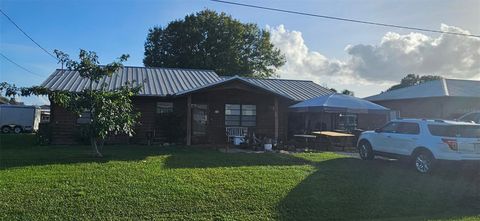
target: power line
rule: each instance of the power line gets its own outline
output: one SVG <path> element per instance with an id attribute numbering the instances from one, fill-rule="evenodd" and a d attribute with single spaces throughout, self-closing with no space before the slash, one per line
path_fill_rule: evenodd
<path id="1" fill-rule="evenodd" d="M 480 38 L 480 35 L 467 34 L 463 33 L 451 32 L 442 31 L 430 29 L 414 27 L 397 25 L 391 24 L 360 20 L 331 16 L 316 14 L 302 12 L 290 10 L 281 9 L 262 6 L 247 4 L 233 2 L 221 0 L 210 0 L 216 2 L 227 4 L 247 7 L 272 11 L 281 12 L 300 15 L 308 16 L 334 20 L 338 20 L 348 22 L 360 23 L 363 24 L 381 26 L 386 27 L 390 27 L 404 29 L 414 30 L 418 31 L 438 33 L 445 34 L 449 34 L 463 36 Z"/>
<path id="2" fill-rule="evenodd" d="M 14 64 L 25 71 L 29 73 L 43 78 L 44 77 L 40 75 L 34 72 L 33 72 L 26 68 L 20 65 L 7 57 L 2 53 L 0 51 L 0 56 L 1 56 L 6 60 Z"/>
<path id="3" fill-rule="evenodd" d="M 16 27 L 19 30 L 28 38 L 41 49 L 56 60 L 58 61 L 57 57 L 55 56 L 43 47 L 32 38 L 21 28 L 4 12 L 0 8 L 0 12 Z"/>

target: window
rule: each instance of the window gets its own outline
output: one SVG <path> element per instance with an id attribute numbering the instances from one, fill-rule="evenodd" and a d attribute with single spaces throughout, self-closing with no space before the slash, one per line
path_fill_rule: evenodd
<path id="1" fill-rule="evenodd" d="M 156 105 L 156 113 L 159 114 L 163 114 L 173 112 L 173 103 L 169 102 L 157 102 Z"/>
<path id="2" fill-rule="evenodd" d="M 225 125 L 228 126 L 240 126 L 251 127 L 256 126 L 256 105 L 250 105 L 230 104 L 226 104 L 225 107 Z"/>
<path id="3" fill-rule="evenodd" d="M 208 106 L 204 104 L 193 104 L 192 107 L 192 120 L 193 118 L 192 124 L 192 128 L 193 136 L 205 136 L 207 133 L 208 113 Z"/>
<path id="4" fill-rule="evenodd" d="M 393 122 L 389 123 L 382 128 L 381 127 L 381 132 L 390 133 L 395 133 L 397 132 L 399 123 L 397 122 Z"/>
<path id="5" fill-rule="evenodd" d="M 241 107 L 242 111 L 241 122 L 241 126 L 245 126 L 249 127 L 256 126 L 256 105 L 242 105 Z"/>
<path id="6" fill-rule="evenodd" d="M 480 138 L 480 126 L 472 125 L 473 126 L 467 125 L 445 125 L 437 124 L 439 125 L 431 124 L 427 126 L 430 132 L 433 136 L 452 137 L 474 138 Z"/>
<path id="7" fill-rule="evenodd" d="M 473 113 L 468 115 L 467 115 L 459 120 L 462 120 L 460 121 L 471 122 L 475 122 L 480 123 L 480 113 Z"/>
<path id="8" fill-rule="evenodd" d="M 411 134 L 413 135 L 418 134 L 420 133 L 420 129 L 418 124 L 416 123 L 400 123 L 398 127 L 397 133 L 404 134 Z"/>
<path id="9" fill-rule="evenodd" d="M 240 126 L 241 110 L 241 105 L 235 104 L 226 104 L 225 107 L 225 125 L 228 126 Z"/>

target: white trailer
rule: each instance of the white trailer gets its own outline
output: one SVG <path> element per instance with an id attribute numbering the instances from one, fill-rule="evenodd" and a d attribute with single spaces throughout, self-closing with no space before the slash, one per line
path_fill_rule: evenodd
<path id="1" fill-rule="evenodd" d="M 32 132 L 38 130 L 38 126 L 40 122 L 41 116 L 40 118 L 41 113 L 39 109 L 34 106 L 20 105 L 16 105 L 2 104 L 0 107 L 0 129 L 2 133 L 8 133 L 12 132 L 16 133 L 27 132 Z"/>

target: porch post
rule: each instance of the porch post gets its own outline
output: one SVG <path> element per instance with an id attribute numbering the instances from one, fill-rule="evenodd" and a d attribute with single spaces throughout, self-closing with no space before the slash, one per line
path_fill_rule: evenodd
<path id="1" fill-rule="evenodd" d="M 310 117 L 308 112 L 305 112 L 304 115 L 304 121 L 305 119 L 304 127 L 305 131 L 308 131 L 309 129 L 309 117 Z"/>
<path id="2" fill-rule="evenodd" d="M 276 96 L 274 99 L 274 128 L 275 140 L 279 141 L 278 140 L 279 136 L 279 110 L 278 99 Z"/>
<path id="3" fill-rule="evenodd" d="M 189 146 L 191 145 L 192 127 L 192 120 L 191 99 L 191 95 L 188 95 L 187 98 L 187 125 L 186 142 L 187 146 Z"/>

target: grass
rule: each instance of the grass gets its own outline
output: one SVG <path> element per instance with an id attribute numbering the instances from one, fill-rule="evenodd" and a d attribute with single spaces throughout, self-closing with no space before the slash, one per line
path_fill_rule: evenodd
<path id="1" fill-rule="evenodd" d="M 101 159 L 90 157 L 90 148 L 83 146 L 35 146 L 30 143 L 35 139 L 30 137 L 24 138 L 2 135 L 0 141 L 0 219 L 5 220 L 149 220 L 153 219 L 162 220 L 180 219 L 197 220 L 359 220 L 363 219 L 414 220 L 434 219 L 447 220 L 480 220 L 480 199 L 478 175 L 473 173 L 458 173 L 452 172 L 428 176 L 420 175 L 398 163 L 384 160 L 363 161 L 333 153 L 272 154 L 226 154 L 213 150 L 177 147 L 169 148 L 138 146 L 107 146 L 103 151 L 105 157 Z"/>

